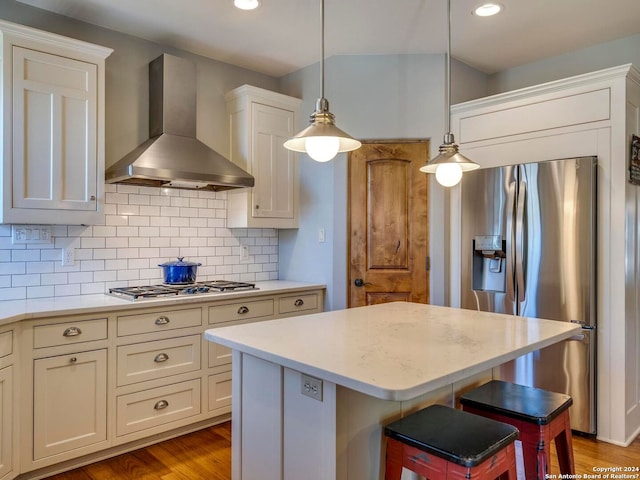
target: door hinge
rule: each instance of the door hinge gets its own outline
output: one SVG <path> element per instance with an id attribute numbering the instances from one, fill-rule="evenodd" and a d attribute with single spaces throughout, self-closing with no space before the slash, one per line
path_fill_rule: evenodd
<path id="1" fill-rule="evenodd" d="M 426 261 L 425 263 L 426 271 L 430 271 L 430 257 L 428 256 L 426 256 Z"/>

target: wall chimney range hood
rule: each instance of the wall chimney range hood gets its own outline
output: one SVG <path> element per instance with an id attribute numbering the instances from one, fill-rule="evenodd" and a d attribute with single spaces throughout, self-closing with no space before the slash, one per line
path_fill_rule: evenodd
<path id="1" fill-rule="evenodd" d="M 106 170 L 105 177 L 107 183 L 117 183 L 142 186 L 149 186 L 218 191 L 230 189 L 254 186 L 254 177 L 200 141 L 196 137 L 196 65 L 187 60 L 164 53 L 149 64 L 149 128 L 150 138 Z"/>

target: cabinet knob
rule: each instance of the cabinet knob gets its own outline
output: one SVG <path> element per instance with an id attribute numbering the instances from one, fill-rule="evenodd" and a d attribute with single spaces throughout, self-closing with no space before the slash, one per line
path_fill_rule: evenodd
<path id="1" fill-rule="evenodd" d="M 153 362 L 160 363 L 167 361 L 169 358 L 168 354 L 164 353 L 160 353 L 156 355 Z"/>
<path id="2" fill-rule="evenodd" d="M 166 325 L 170 323 L 170 319 L 166 316 L 160 316 L 155 320 L 155 324 L 158 325 Z"/>
<path id="3" fill-rule="evenodd" d="M 237 313 L 240 314 L 245 314 L 249 312 L 249 308 L 246 306 L 242 306 L 238 309 Z"/>
<path id="4" fill-rule="evenodd" d="M 299 298 L 300 299 L 295 300 L 294 305 L 295 306 L 299 307 L 300 306 L 304 305 L 304 301 L 303 300 Z"/>
<path id="5" fill-rule="evenodd" d="M 70 363 L 76 363 L 77 361 L 77 357 L 71 357 L 70 359 Z"/>
<path id="6" fill-rule="evenodd" d="M 96 196 L 95 195 L 91 195 L 90 198 L 91 201 L 95 201 L 96 200 Z"/>
<path id="7" fill-rule="evenodd" d="M 260 208 L 259 205 L 255 205 L 255 209 L 258 210 Z"/>
<path id="8" fill-rule="evenodd" d="M 169 406 L 169 402 L 165 400 L 161 400 L 157 402 L 156 402 L 153 408 L 156 410 L 161 410 L 166 408 Z"/>
<path id="9" fill-rule="evenodd" d="M 69 327 L 63 332 L 63 336 L 66 337 L 72 337 L 80 335 L 82 332 L 80 328 L 76 327 Z"/>

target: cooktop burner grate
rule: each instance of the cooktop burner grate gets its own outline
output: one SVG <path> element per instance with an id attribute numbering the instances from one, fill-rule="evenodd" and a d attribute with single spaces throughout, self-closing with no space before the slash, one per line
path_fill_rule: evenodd
<path id="1" fill-rule="evenodd" d="M 172 285 L 168 284 L 125 287 L 110 288 L 108 294 L 129 300 L 138 300 L 168 296 L 183 295 L 198 295 L 245 290 L 257 290 L 254 283 L 219 280 L 202 281 L 184 285 Z"/>

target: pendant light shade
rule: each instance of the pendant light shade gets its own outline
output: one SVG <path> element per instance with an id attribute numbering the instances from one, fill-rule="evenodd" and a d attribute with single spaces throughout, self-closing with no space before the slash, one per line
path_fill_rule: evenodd
<path id="1" fill-rule="evenodd" d="M 451 37 L 451 13 L 450 0 L 447 0 L 447 36 L 446 79 L 446 95 L 447 99 L 446 112 L 446 125 L 447 133 L 445 133 L 443 142 L 439 148 L 439 155 L 420 168 L 420 171 L 427 173 L 435 173 L 437 182 L 446 187 L 452 187 L 459 183 L 462 177 L 463 172 L 474 170 L 481 166 L 459 153 L 453 134 L 450 130 L 451 80 L 451 55 L 450 51 Z"/>
<path id="2" fill-rule="evenodd" d="M 361 142 L 355 139 L 335 125 L 335 117 L 329 110 L 329 102 L 324 96 L 324 0 L 321 0 L 321 97 L 316 102 L 315 111 L 311 114 L 309 126 L 284 143 L 285 148 L 294 151 L 306 153 L 313 159 L 319 162 L 325 162 L 334 158 L 337 153 L 355 150 L 361 146 Z"/>

